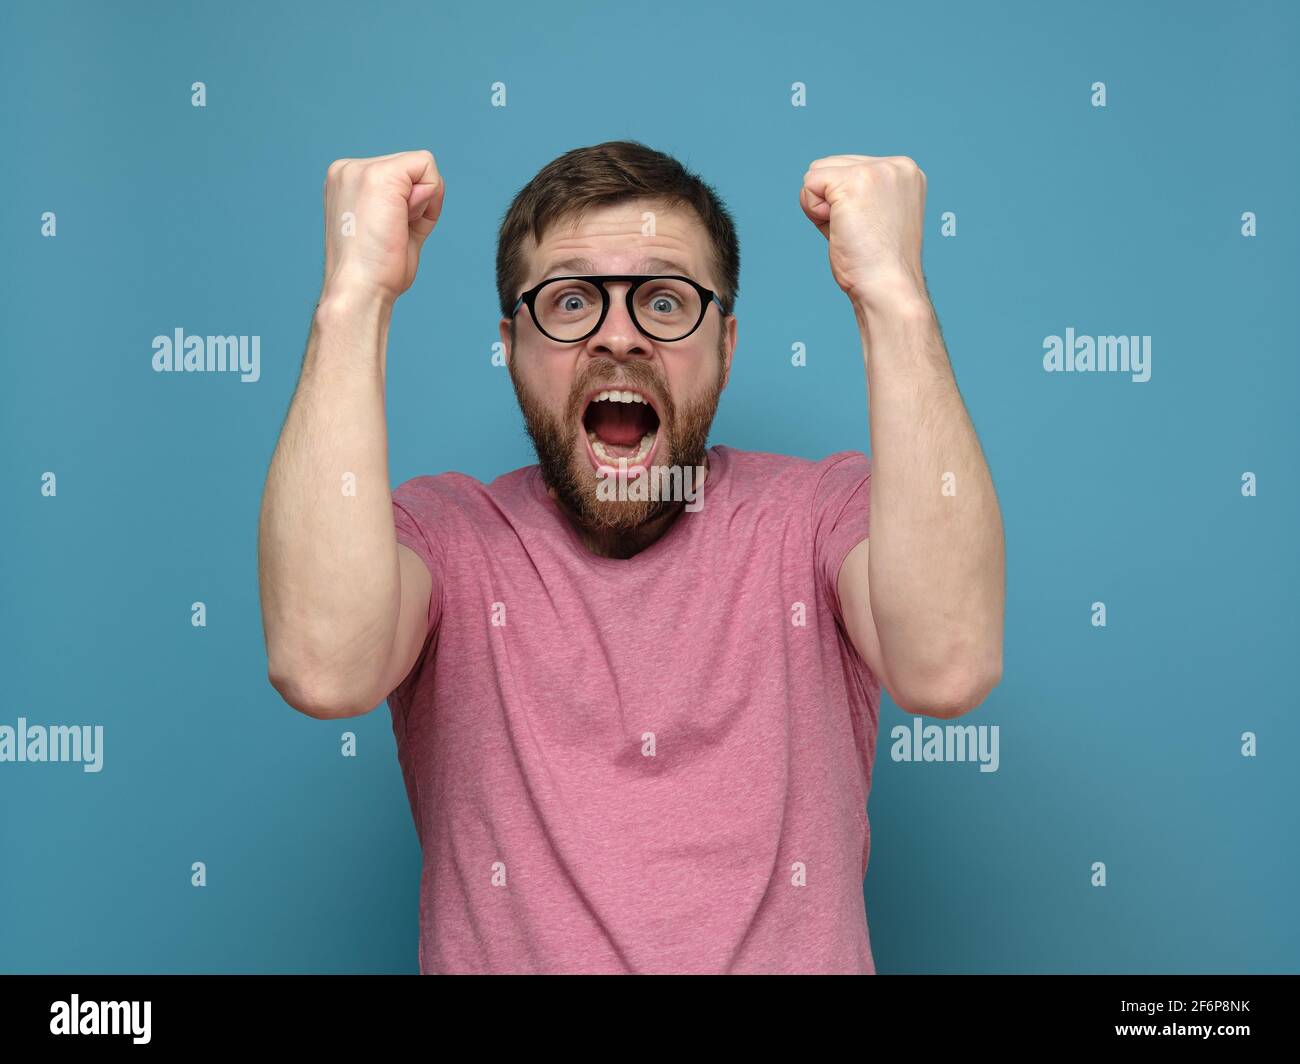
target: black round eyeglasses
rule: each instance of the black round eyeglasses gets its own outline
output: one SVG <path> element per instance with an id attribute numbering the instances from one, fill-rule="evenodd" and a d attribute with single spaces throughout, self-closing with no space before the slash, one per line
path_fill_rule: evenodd
<path id="1" fill-rule="evenodd" d="M 526 304 L 535 324 L 541 333 L 556 342 L 571 343 L 587 339 L 598 331 L 609 313 L 610 297 L 605 285 L 609 282 L 627 282 L 626 304 L 631 319 L 641 333 L 657 342 L 675 342 L 686 338 L 699 328 L 711 302 L 725 315 L 725 308 L 716 293 L 687 277 L 678 275 L 581 275 L 549 278 L 521 295 L 512 310 L 511 318 Z"/>

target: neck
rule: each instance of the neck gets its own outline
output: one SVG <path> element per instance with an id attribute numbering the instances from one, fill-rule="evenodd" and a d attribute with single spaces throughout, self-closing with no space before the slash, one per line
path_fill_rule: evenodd
<path id="1" fill-rule="evenodd" d="M 606 529 L 587 525 L 548 488 L 548 493 L 556 501 L 557 507 L 579 536 L 588 550 L 600 557 L 624 560 L 632 557 L 651 546 L 666 534 L 684 511 L 686 503 L 682 501 L 673 502 L 664 511 L 645 523 L 630 529 Z M 708 459 L 706 454 L 698 487 L 702 488 L 708 472 Z"/>

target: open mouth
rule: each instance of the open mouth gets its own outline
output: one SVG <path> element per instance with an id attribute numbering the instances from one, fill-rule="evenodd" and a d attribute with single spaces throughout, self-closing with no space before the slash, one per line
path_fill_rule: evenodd
<path id="1" fill-rule="evenodd" d="M 593 393 L 588 400 L 582 419 L 589 454 L 597 468 L 606 467 L 617 470 L 626 462 L 626 468 L 647 467 L 656 448 L 660 425 L 660 416 L 652 400 L 647 394 L 635 389 L 605 389 Z"/>

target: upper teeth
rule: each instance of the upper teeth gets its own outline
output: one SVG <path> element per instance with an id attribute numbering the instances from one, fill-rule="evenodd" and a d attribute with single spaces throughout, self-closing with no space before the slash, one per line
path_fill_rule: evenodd
<path id="1" fill-rule="evenodd" d="M 634 392 L 629 391 L 607 390 L 596 395 L 593 401 L 608 401 L 628 403 L 633 402 L 646 403 L 646 400 L 640 395 Z"/>

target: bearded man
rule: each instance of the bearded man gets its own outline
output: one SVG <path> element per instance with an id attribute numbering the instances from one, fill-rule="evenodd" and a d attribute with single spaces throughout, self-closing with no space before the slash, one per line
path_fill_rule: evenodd
<path id="1" fill-rule="evenodd" d="M 515 197 L 500 228 L 496 261 L 501 341 L 537 463 L 484 482 L 456 473 L 417 477 L 389 492 L 384 398 L 388 323 L 444 207 L 444 182 L 429 151 L 334 162 L 325 181 L 326 274 L 298 385 L 267 479 L 260 531 L 260 576 L 270 681 L 293 708 L 329 721 L 365 713 L 387 700 L 422 853 L 419 962 L 422 973 L 874 973 L 862 888 L 871 845 L 867 810 L 883 687 L 904 711 L 949 719 L 975 708 L 1001 679 L 1005 541 L 992 480 L 952 372 L 920 266 L 926 177 L 910 158 L 839 155 L 815 160 L 803 176 L 799 207 L 828 241 L 831 271 L 858 321 L 869 395 L 870 456 L 852 447 L 818 461 L 707 444 L 736 350 L 739 246 L 732 218 L 712 188 L 668 155 L 622 140 L 573 150 L 547 164 Z"/>

